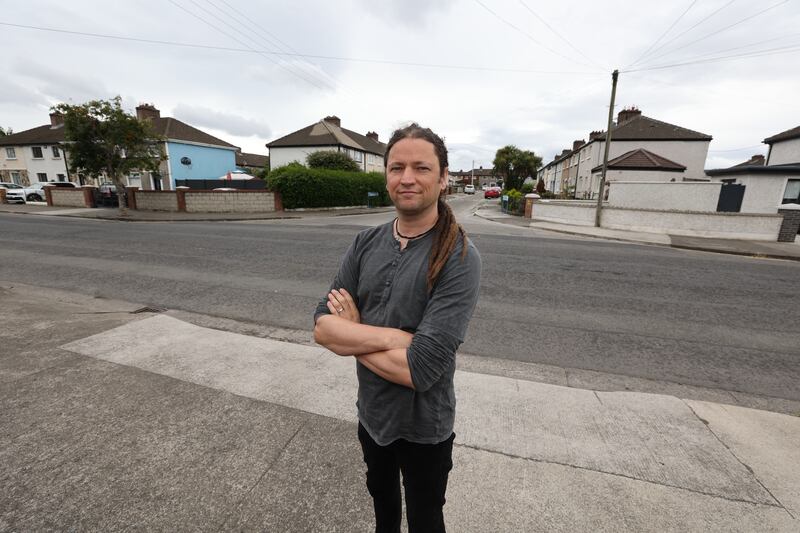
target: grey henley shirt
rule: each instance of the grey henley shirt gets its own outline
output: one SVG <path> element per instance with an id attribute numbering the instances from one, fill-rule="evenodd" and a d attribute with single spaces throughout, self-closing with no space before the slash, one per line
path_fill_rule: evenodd
<path id="1" fill-rule="evenodd" d="M 453 430 L 456 403 L 453 383 L 456 350 L 464 340 L 468 324 L 477 302 L 481 269 L 480 254 L 468 239 L 466 257 L 461 258 L 463 243 L 460 239 L 429 295 L 426 285 L 429 256 L 433 240 L 433 233 L 409 242 L 403 251 L 394 236 L 392 222 L 359 233 L 347 251 L 331 288 L 344 288 L 355 298 L 363 324 L 397 328 L 413 333 L 413 340 L 406 352 L 414 389 L 390 382 L 377 375 L 362 364 L 357 364 L 358 390 L 357 410 L 360 422 L 379 445 L 387 445 L 398 439 L 425 444 L 439 443 L 449 438 Z M 315 313 L 315 321 L 321 314 L 329 314 L 326 295 L 320 302 Z"/>

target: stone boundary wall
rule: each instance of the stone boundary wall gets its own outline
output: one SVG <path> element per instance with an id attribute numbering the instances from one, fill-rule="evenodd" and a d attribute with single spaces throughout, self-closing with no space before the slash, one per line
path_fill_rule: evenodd
<path id="1" fill-rule="evenodd" d="M 736 239 L 777 242 L 784 216 L 776 214 L 726 213 L 691 212 L 668 210 L 619 208 L 604 205 L 601 216 L 601 227 L 605 228 L 652 233 L 713 238 Z M 548 201 L 536 200 L 533 206 L 532 220 L 580 226 L 594 226 L 595 202 L 563 201 Z"/>
<path id="2" fill-rule="evenodd" d="M 200 212 L 211 213 L 258 213 L 275 211 L 275 196 L 273 192 L 265 191 L 185 191 L 185 198 L 186 211 L 196 213 Z"/>
<path id="3" fill-rule="evenodd" d="M 82 188 L 69 189 L 53 187 L 46 187 L 51 190 L 50 192 L 50 196 L 52 200 L 52 206 L 65 207 L 92 207 L 86 203 L 86 194 Z"/>
<path id="4" fill-rule="evenodd" d="M 779 209 L 779 214 L 784 218 L 779 232 L 778 242 L 795 242 L 795 241 L 800 230 L 800 204 L 786 204 Z"/>
<path id="5" fill-rule="evenodd" d="M 136 209 L 144 210 L 159 211 L 178 212 L 178 205 L 177 194 L 173 191 L 145 191 L 139 190 L 135 192 Z"/>

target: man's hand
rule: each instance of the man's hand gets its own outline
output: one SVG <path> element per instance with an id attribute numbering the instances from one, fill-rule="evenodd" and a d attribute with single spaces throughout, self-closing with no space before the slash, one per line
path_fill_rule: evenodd
<path id="1" fill-rule="evenodd" d="M 329 292 L 327 306 L 330 311 L 334 316 L 338 316 L 352 322 L 360 323 L 360 313 L 352 297 L 346 289 L 343 288 L 339 289 L 333 289 Z"/>

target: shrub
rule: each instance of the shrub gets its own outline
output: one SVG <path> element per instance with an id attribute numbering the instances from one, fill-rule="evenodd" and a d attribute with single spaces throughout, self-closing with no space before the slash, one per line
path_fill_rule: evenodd
<path id="1" fill-rule="evenodd" d="M 521 214 L 524 209 L 524 197 L 523 193 L 515 189 L 511 189 L 503 192 L 503 194 L 508 196 L 507 212 L 513 214 Z"/>
<path id="2" fill-rule="evenodd" d="M 385 178 L 383 174 L 375 172 L 366 173 L 303 167 L 297 163 L 272 170 L 267 179 L 269 188 L 280 192 L 284 207 L 289 209 L 352 206 L 366 205 L 368 200 L 367 192 L 377 192 L 378 196 L 371 199 L 371 205 L 392 205 L 385 187 Z"/>
<path id="3" fill-rule="evenodd" d="M 306 160 L 309 168 L 319 168 L 355 172 L 361 171 L 360 166 L 351 158 L 347 154 L 329 151 L 317 151 L 308 155 Z"/>
<path id="4" fill-rule="evenodd" d="M 531 193 L 533 193 L 534 189 L 534 184 L 530 182 L 526 183 L 524 183 L 521 188 L 521 192 L 523 195 Z"/>

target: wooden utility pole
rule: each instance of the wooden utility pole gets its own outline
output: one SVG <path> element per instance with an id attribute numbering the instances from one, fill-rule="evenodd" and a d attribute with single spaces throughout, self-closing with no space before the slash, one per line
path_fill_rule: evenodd
<path id="1" fill-rule="evenodd" d="M 608 117 L 603 161 L 601 177 L 598 194 L 595 218 L 595 227 L 600 227 L 601 221 L 601 213 L 605 186 L 610 144 L 612 135 L 611 130 L 613 120 L 616 90 L 619 71 L 615 69 L 612 74 L 612 89 Z"/>

